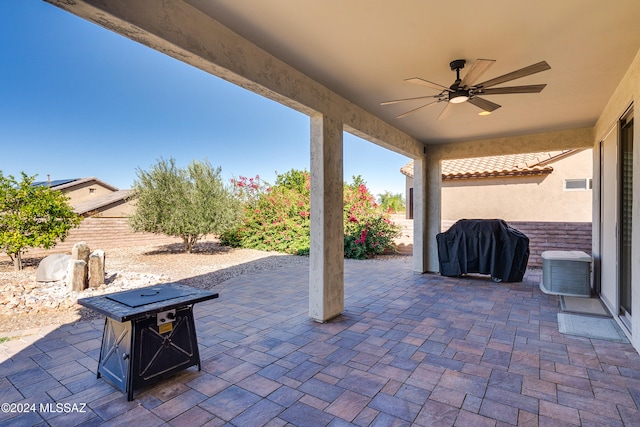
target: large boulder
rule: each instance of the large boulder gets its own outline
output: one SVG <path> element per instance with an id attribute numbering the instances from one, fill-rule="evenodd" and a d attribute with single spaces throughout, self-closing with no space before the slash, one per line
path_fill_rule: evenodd
<path id="1" fill-rule="evenodd" d="M 54 254 L 46 257 L 41 261 L 37 269 L 36 276 L 36 282 L 48 282 L 64 280 L 67 274 L 69 261 L 71 259 L 71 255 L 67 254 Z"/>

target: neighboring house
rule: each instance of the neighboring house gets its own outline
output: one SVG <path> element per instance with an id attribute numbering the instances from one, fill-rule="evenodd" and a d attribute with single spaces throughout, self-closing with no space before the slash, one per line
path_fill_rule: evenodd
<path id="1" fill-rule="evenodd" d="M 99 217 L 104 218 L 108 217 L 115 218 L 126 218 L 132 214 L 135 208 L 131 200 L 127 200 L 132 190 L 118 190 L 111 193 L 98 196 L 94 198 L 78 202 L 73 205 L 75 212 L 86 217 Z"/>
<path id="2" fill-rule="evenodd" d="M 121 190 L 94 177 L 52 180 L 36 182 L 32 185 L 47 186 L 54 190 L 61 191 L 69 197 L 69 203 L 77 214 L 82 215 L 84 218 L 79 227 L 71 230 L 67 238 L 51 250 L 55 252 L 69 252 L 74 244 L 80 242 L 85 242 L 93 249 L 103 249 L 144 244 L 171 242 L 175 240 L 167 237 L 148 233 L 136 233 L 131 230 L 128 224 L 128 218 L 133 212 L 136 204 L 128 198 L 132 190 Z M 30 253 L 35 253 L 39 250 L 33 249 Z"/>
<path id="3" fill-rule="evenodd" d="M 130 200 L 126 200 L 131 190 L 121 190 L 94 177 L 88 177 L 84 178 L 65 179 L 34 182 L 33 186 L 47 186 L 54 190 L 62 191 L 69 199 L 69 204 L 73 207 L 75 212 L 86 217 L 94 216 L 107 217 L 128 217 L 133 211 L 133 207 Z"/>
<path id="4" fill-rule="evenodd" d="M 499 218 L 508 221 L 555 221 L 592 222 L 592 204 L 591 183 L 593 170 L 592 165 L 592 150 L 587 150 L 570 150 L 471 158 L 442 161 L 442 200 L 441 217 L 443 221 L 453 221 L 464 218 Z M 406 177 L 407 218 L 412 218 L 413 160 L 400 169 Z"/>
<path id="5" fill-rule="evenodd" d="M 531 240 L 531 254 L 529 266 L 541 266 L 540 254 L 545 250 L 579 249 L 591 253 L 592 190 L 592 149 L 586 149 L 481 157 L 442 161 L 441 215 L 443 231 L 459 219 L 502 219 L 526 234 Z M 406 177 L 407 218 L 413 218 L 413 161 L 400 169 Z"/>

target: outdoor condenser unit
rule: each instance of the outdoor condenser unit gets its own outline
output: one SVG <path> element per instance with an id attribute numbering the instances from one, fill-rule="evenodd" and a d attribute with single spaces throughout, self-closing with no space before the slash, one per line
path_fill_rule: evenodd
<path id="1" fill-rule="evenodd" d="M 578 296 L 591 297 L 591 282 L 590 278 L 591 262 L 591 256 L 581 251 L 546 251 L 541 254 L 543 262 L 542 280 L 540 284 L 540 288 L 544 293 L 556 295 Z"/>

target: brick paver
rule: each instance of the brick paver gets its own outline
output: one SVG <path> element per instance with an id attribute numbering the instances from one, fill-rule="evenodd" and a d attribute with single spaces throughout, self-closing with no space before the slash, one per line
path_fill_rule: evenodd
<path id="1" fill-rule="evenodd" d="M 60 425 L 211 426 L 232 425 L 244 426 L 405 425 L 429 426 L 480 425 L 494 426 L 579 425 L 627 426 L 640 425 L 640 357 L 631 345 L 559 334 L 557 322 L 558 298 L 539 292 L 540 271 L 529 271 L 522 283 L 494 283 L 487 277 L 447 278 L 437 275 L 412 273 L 409 257 L 385 262 L 346 262 L 345 312 L 338 318 L 321 325 L 308 319 L 308 274 L 304 265 L 237 277 L 218 286 L 219 299 L 195 305 L 196 323 L 203 371 L 192 368 L 136 393 L 134 402 L 95 374 L 103 321 L 82 322 L 51 328 L 0 344 L 0 403 L 36 404 L 20 413 L 1 411 L 0 424 L 12 426 Z M 40 410 L 67 403 L 69 411 Z"/>

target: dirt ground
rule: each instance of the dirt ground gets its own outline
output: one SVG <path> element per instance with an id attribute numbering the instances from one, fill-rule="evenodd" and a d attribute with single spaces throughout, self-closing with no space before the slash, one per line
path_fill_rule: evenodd
<path id="1" fill-rule="evenodd" d="M 56 300 L 49 296 L 44 300 L 40 301 L 42 287 L 51 285 L 35 282 L 37 266 L 44 257 L 55 252 L 34 251 L 34 255 L 25 255 L 23 271 L 16 272 L 8 256 L 0 252 L 0 336 L 9 336 L 13 333 L 46 326 L 63 324 L 100 317 L 75 303 L 78 298 L 90 296 L 96 293 L 105 293 L 163 282 L 180 281 L 190 286 L 205 288 L 210 288 L 238 275 L 297 264 L 308 264 L 308 258 L 247 249 L 237 249 L 221 246 L 215 238 L 197 243 L 192 254 L 184 253 L 182 244 L 172 243 L 105 249 L 106 288 L 87 295 L 62 295 Z M 413 221 L 404 219 L 404 214 L 397 214 L 391 219 L 401 226 L 401 234 L 396 240 L 399 256 L 410 256 L 412 252 Z M 64 284 L 57 283 L 61 294 L 65 292 Z M 396 255 L 383 255 L 382 260 Z M 31 305 L 26 304 L 24 300 L 31 300 Z"/>
<path id="2" fill-rule="evenodd" d="M 238 275 L 260 270 L 277 268 L 292 264 L 309 263 L 307 258 L 276 253 L 244 249 L 234 249 L 221 246 L 215 241 L 199 243 L 192 254 L 182 252 L 182 246 L 177 244 L 120 248 L 105 251 L 106 286 L 103 292 L 112 292 L 138 286 L 147 286 L 157 282 L 180 281 L 194 287 L 209 288 Z M 39 283 L 35 281 L 37 266 L 44 256 L 26 257 L 24 269 L 15 273 L 13 265 L 7 255 L 0 255 L 0 336 L 10 336 L 12 332 L 42 327 L 47 325 L 68 323 L 95 318 L 96 314 L 74 303 L 77 298 L 64 299 L 57 307 L 51 308 L 55 304 L 45 300 L 35 308 L 19 304 L 12 308 L 16 300 L 21 301 L 33 294 L 36 287 L 51 286 L 51 283 Z M 55 281 L 54 285 L 65 286 Z"/>

